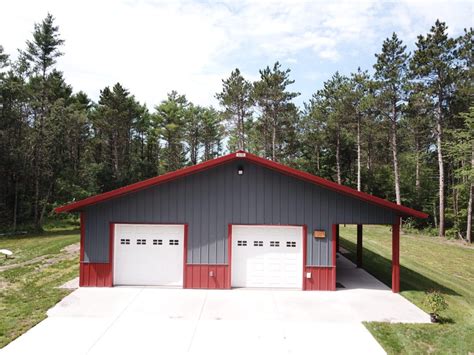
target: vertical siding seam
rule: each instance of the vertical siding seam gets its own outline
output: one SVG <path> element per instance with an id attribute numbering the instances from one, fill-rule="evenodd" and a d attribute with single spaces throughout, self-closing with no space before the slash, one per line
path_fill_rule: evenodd
<path id="1" fill-rule="evenodd" d="M 232 184 L 238 162 L 217 167 L 215 169 L 191 175 L 179 180 L 152 187 L 153 194 L 147 195 L 149 190 L 123 196 L 117 199 L 88 207 L 87 212 L 88 216 L 85 231 L 84 255 L 87 262 L 94 263 L 108 262 L 108 221 L 134 222 L 146 220 L 145 222 L 177 222 L 189 223 L 189 237 L 187 253 L 188 262 L 196 264 L 203 263 L 228 263 L 227 232 L 227 223 L 236 223 L 307 224 L 308 232 L 305 237 L 308 247 L 306 256 L 308 265 L 321 266 L 329 265 L 332 245 L 329 237 L 322 240 L 315 240 L 311 236 L 312 230 L 322 228 L 327 233 L 332 222 L 343 223 L 358 222 L 385 223 L 392 224 L 394 215 L 392 211 L 310 184 L 304 189 L 305 182 L 254 164 L 245 165 L 245 174 L 236 184 Z M 208 186 L 206 196 L 201 195 L 204 185 Z M 210 248 L 211 240 L 216 249 Z M 169 190 L 176 192 L 173 197 Z M 233 197 L 239 201 L 234 204 Z M 208 248 L 206 257 L 204 247 Z M 204 198 L 209 199 L 202 205 Z M 206 228 L 208 229 L 206 246 Z M 359 212 L 353 210 L 358 207 Z M 212 179 L 208 179 L 209 173 Z"/>

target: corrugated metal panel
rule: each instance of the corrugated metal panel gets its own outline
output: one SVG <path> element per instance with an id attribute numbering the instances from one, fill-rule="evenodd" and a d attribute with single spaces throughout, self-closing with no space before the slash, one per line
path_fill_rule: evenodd
<path id="1" fill-rule="evenodd" d="M 216 289 L 231 289 L 230 281 L 229 268 L 227 265 L 217 265 L 202 264 L 198 265 L 186 265 L 186 279 L 184 284 L 184 288 L 193 288 Z M 210 276 L 212 271 L 213 275 L 214 276 Z"/>
<path id="2" fill-rule="evenodd" d="M 335 269 L 332 267 L 306 267 L 304 271 L 304 290 L 313 291 L 334 291 L 336 283 L 335 276 Z M 307 273 L 311 273 L 311 278 L 306 277 Z"/>
<path id="3" fill-rule="evenodd" d="M 332 223 L 365 224 L 389 224 L 396 223 L 397 218 L 393 212 L 357 199 L 340 194 L 246 161 L 247 162 L 233 162 L 208 170 L 144 190 L 91 206 L 86 209 L 86 231 L 84 261 L 97 263 L 108 262 L 108 227 L 110 222 L 189 223 L 189 228 L 187 260 L 191 264 L 226 264 L 228 259 L 227 252 L 227 224 L 291 224 L 308 226 L 307 264 L 315 266 L 332 266 L 330 235 Z M 316 240 L 310 236 L 315 228 L 325 230 L 328 237 Z M 239 165 L 244 167 L 244 175 L 240 176 L 236 173 Z"/>
<path id="4" fill-rule="evenodd" d="M 80 277 L 79 284 L 81 287 L 85 287 L 89 286 L 94 287 L 112 287 L 112 274 L 111 267 L 112 267 L 110 263 L 81 263 L 80 268 Z"/>

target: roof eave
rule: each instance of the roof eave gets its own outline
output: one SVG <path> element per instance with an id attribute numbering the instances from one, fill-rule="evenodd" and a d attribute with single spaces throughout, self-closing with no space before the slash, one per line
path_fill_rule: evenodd
<path id="1" fill-rule="evenodd" d="M 245 159 L 271 169 L 312 183 L 329 189 L 391 210 L 401 217 L 406 217 L 427 218 L 428 214 L 403 206 L 363 192 L 358 191 L 346 186 L 338 184 L 314 175 L 271 161 L 243 151 L 238 151 L 209 161 L 208 161 L 139 182 L 98 195 L 92 196 L 85 199 L 55 208 L 56 213 L 81 211 L 84 207 L 106 201 L 121 196 L 138 191 L 142 189 L 163 183 L 182 177 L 202 171 L 236 159 Z"/>

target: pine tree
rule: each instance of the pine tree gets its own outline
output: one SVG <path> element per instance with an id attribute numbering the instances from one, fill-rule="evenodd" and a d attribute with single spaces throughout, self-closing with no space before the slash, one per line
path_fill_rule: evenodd
<path id="1" fill-rule="evenodd" d="M 185 121 L 185 113 L 188 106 L 188 102 L 185 96 L 179 94 L 173 90 L 168 96 L 166 100 L 162 101 L 160 105 L 156 106 L 156 112 L 153 116 L 155 126 L 160 135 L 160 139 L 164 141 L 165 145 L 162 152 L 162 166 L 165 172 L 173 171 L 182 168 L 186 162 L 184 142 Z"/>
<path id="2" fill-rule="evenodd" d="M 289 78 L 290 69 L 282 70 L 279 62 L 276 62 L 272 68 L 268 67 L 260 71 L 260 80 L 254 83 L 254 98 L 262 113 L 260 119 L 260 125 L 263 141 L 265 156 L 275 161 L 279 160 L 282 155 L 278 147 L 283 145 L 285 133 L 285 127 L 288 127 L 288 119 L 294 107 L 291 101 L 300 94 L 296 92 L 287 91 L 287 87 L 295 82 Z"/>
<path id="3" fill-rule="evenodd" d="M 202 121 L 202 135 L 203 155 L 202 160 L 206 161 L 212 159 L 216 157 L 221 153 L 222 149 L 222 140 L 224 132 L 224 128 L 222 125 L 222 119 L 220 114 L 216 110 L 212 108 L 206 108 L 203 110 Z"/>
<path id="4" fill-rule="evenodd" d="M 202 137 L 204 108 L 199 106 L 195 106 L 191 102 L 185 110 L 184 115 L 184 138 L 189 156 L 191 166 L 197 164 L 199 160 L 199 151 L 201 147 L 201 143 Z"/>
<path id="5" fill-rule="evenodd" d="M 349 78 L 336 72 L 331 79 L 323 83 L 323 89 L 317 91 L 312 97 L 310 104 L 311 111 L 310 120 L 314 119 L 313 123 L 315 127 L 317 136 L 315 137 L 320 144 L 320 148 L 330 156 L 330 160 L 325 163 L 336 167 L 336 181 L 341 185 L 343 181 L 343 166 L 346 159 L 350 163 L 351 157 L 347 154 L 342 154 L 348 144 L 348 136 L 346 133 L 351 123 L 351 119 L 355 116 L 352 87 Z M 333 172 L 329 171 L 322 174 L 323 176 L 332 177 Z"/>
<path id="6" fill-rule="evenodd" d="M 111 88 L 107 87 L 101 90 L 98 105 L 92 115 L 95 146 L 95 161 L 98 166 L 98 174 L 97 178 L 101 191 L 107 191 L 111 189 L 119 187 L 132 182 L 139 178 L 132 175 L 132 162 L 134 159 L 132 148 L 133 144 L 134 134 L 142 118 L 146 113 L 146 109 L 137 102 L 132 94 L 119 83 L 117 83 Z"/>
<path id="7" fill-rule="evenodd" d="M 414 79 L 422 83 L 427 93 L 431 97 L 435 119 L 434 126 L 434 133 L 436 137 L 436 144 L 438 159 L 439 183 L 439 236 L 445 236 L 445 167 L 443 147 L 444 141 L 444 129 L 455 87 L 455 69 L 457 59 L 455 53 L 456 45 L 456 41 L 448 36 L 446 23 L 437 20 L 435 24 L 426 36 L 420 35 L 416 44 L 417 48 L 410 63 L 410 68 Z"/>
<path id="8" fill-rule="evenodd" d="M 374 66 L 375 70 L 375 77 L 378 81 L 379 87 L 379 96 L 381 108 L 381 112 L 384 118 L 389 122 L 389 126 L 391 138 L 390 142 L 391 146 L 396 200 L 397 204 L 401 204 L 400 183 L 400 177 L 398 153 L 398 146 L 397 127 L 402 111 L 402 105 L 406 95 L 406 75 L 408 60 L 408 54 L 406 54 L 406 47 L 394 32 L 391 38 L 388 38 L 383 42 L 381 54 L 376 54 L 377 62 Z"/>
<path id="9" fill-rule="evenodd" d="M 427 152 L 431 143 L 430 138 L 430 124 L 429 119 L 431 112 L 430 102 L 421 84 L 415 83 L 411 85 L 410 92 L 405 112 L 404 123 L 409 133 L 408 137 L 412 138 L 412 144 L 409 145 L 413 147 L 415 162 L 415 193 L 417 198 L 420 198 L 421 186 L 421 175 L 422 155 Z"/>
<path id="10" fill-rule="evenodd" d="M 357 165 L 357 190 L 362 192 L 362 132 L 364 123 L 372 116 L 375 109 L 374 96 L 374 85 L 367 71 L 362 71 L 359 67 L 357 72 L 352 74 L 350 80 L 351 90 L 352 92 L 351 99 L 354 109 L 356 132 Z"/>
<path id="11" fill-rule="evenodd" d="M 216 98 L 218 99 L 220 104 L 224 109 L 224 116 L 230 124 L 230 133 L 237 135 L 235 140 L 238 150 L 245 150 L 246 148 L 247 135 L 246 130 L 246 122 L 252 115 L 252 108 L 253 104 L 252 93 L 252 84 L 241 75 L 240 71 L 237 67 L 231 74 L 229 78 L 222 81 L 223 85 L 223 89 L 221 93 L 216 94 Z"/>
<path id="12" fill-rule="evenodd" d="M 322 175 L 321 171 L 323 167 L 322 162 L 323 155 L 326 147 L 326 134 L 327 120 L 326 116 L 323 112 L 317 96 L 314 94 L 309 103 L 305 103 L 304 111 L 302 116 L 300 132 L 301 140 L 301 146 L 303 157 L 303 162 L 307 162 L 311 165 L 304 167 L 307 170 L 315 173 L 318 175 Z"/>
<path id="13" fill-rule="evenodd" d="M 461 238 L 464 236 L 466 240 L 470 243 L 472 242 L 472 223 L 473 205 L 474 183 L 474 106 L 471 106 L 468 112 L 462 113 L 459 115 L 463 122 L 463 126 L 458 128 L 445 131 L 450 138 L 446 144 L 446 155 L 455 163 L 457 167 L 454 171 L 454 173 L 460 182 L 454 188 L 466 196 L 466 209 L 461 218 L 466 218 L 465 220 L 455 221 L 455 226 Z M 464 229 L 467 232 L 463 233 Z"/>
<path id="14" fill-rule="evenodd" d="M 37 229 L 41 229 L 43 219 L 47 204 L 50 198 L 54 182 L 54 174 L 52 170 L 50 153 L 46 144 L 51 133 L 46 130 L 48 116 L 57 99 L 66 96 L 67 92 L 60 93 L 56 90 L 63 82 L 60 73 L 54 71 L 55 60 L 63 54 L 58 48 L 65 43 L 60 37 L 58 28 L 54 23 L 54 17 L 49 13 L 40 24 L 34 24 L 33 41 L 27 41 L 25 51 L 21 51 L 21 62 L 28 68 L 29 78 L 29 89 L 32 93 L 30 101 L 34 119 L 33 126 L 34 130 L 32 135 L 34 182 L 34 222 Z"/>

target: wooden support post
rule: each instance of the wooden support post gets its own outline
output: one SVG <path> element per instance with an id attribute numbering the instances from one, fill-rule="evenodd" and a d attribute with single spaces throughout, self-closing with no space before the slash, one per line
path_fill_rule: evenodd
<path id="1" fill-rule="evenodd" d="M 335 225 L 336 239 L 336 251 L 339 252 L 340 252 L 339 237 L 339 224 L 337 224 Z"/>
<path id="2" fill-rule="evenodd" d="M 392 291 L 397 294 L 400 290 L 400 267 L 399 256 L 400 234 L 400 224 L 392 224 Z"/>
<path id="3" fill-rule="evenodd" d="M 363 249 L 363 229 L 361 224 L 358 224 L 357 227 L 357 267 L 360 268 L 362 267 L 362 263 L 363 257 L 362 259 Z"/>

